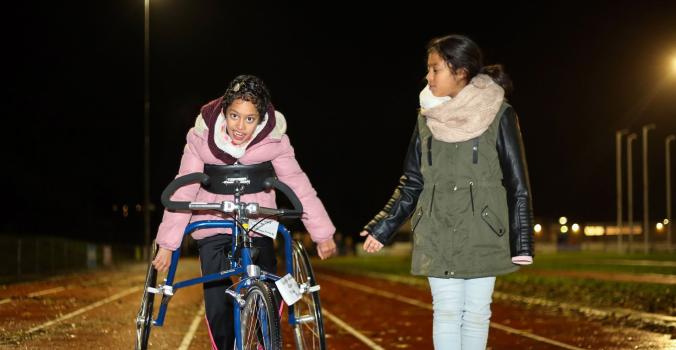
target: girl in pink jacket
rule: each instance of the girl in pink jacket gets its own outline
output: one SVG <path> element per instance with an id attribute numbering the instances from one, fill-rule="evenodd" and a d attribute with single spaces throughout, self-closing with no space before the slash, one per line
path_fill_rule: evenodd
<path id="1" fill-rule="evenodd" d="M 286 122 L 284 116 L 273 108 L 268 90 L 260 78 L 249 75 L 241 75 L 234 79 L 223 96 L 203 106 L 194 127 L 189 130 L 185 147 L 177 177 L 195 172 L 203 172 L 205 164 L 227 165 L 236 163 L 248 165 L 271 161 L 278 178 L 293 190 L 301 202 L 304 210 L 302 220 L 312 239 L 317 245 L 318 254 L 322 260 L 335 254 L 336 246 L 333 237 L 335 228 L 309 180 L 296 161 L 293 148 L 286 133 Z M 225 290 L 233 283 L 228 280 L 203 284 L 207 318 L 213 349 L 232 349 L 234 342 L 232 303 L 225 298 Z M 170 264 L 172 252 L 180 246 L 185 228 L 190 222 L 226 218 L 219 212 L 202 212 L 194 214 L 183 212 L 172 212 L 165 210 L 157 235 L 156 242 L 160 247 L 153 264 L 158 271 L 166 271 Z M 204 229 L 195 231 L 192 235 L 198 244 L 202 273 L 206 275 L 228 269 L 226 257 L 232 242 L 229 229 Z M 219 202 L 224 200 L 233 201 L 233 195 L 220 195 L 207 192 L 196 183 L 179 189 L 171 198 L 176 201 Z M 272 238 L 256 235 L 253 239 L 254 246 L 260 250 L 256 262 L 263 270 L 272 271 L 277 270 Z M 274 191 L 241 195 L 241 202 L 257 202 L 264 207 L 276 208 Z"/>

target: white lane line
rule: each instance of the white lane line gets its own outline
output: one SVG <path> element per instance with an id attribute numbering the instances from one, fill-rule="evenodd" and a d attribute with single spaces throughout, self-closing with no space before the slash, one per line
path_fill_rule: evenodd
<path id="1" fill-rule="evenodd" d="M 57 293 L 58 292 L 63 291 L 67 288 L 61 287 L 56 287 L 54 288 L 48 289 L 32 293 L 28 294 L 27 296 L 30 298 L 41 296 L 49 294 Z"/>
<path id="2" fill-rule="evenodd" d="M 427 309 L 432 310 L 432 306 L 430 304 L 414 299 L 406 297 L 393 293 L 388 292 L 365 286 L 346 280 L 332 276 L 322 275 L 321 278 L 335 283 L 341 285 L 368 293 L 378 295 L 383 297 L 400 301 L 408 304 Z"/>
<path id="3" fill-rule="evenodd" d="M 327 310 L 326 308 L 322 307 L 322 315 L 326 316 L 333 322 L 361 341 L 372 349 L 377 350 L 384 350 L 384 348 L 380 346 L 364 335 L 350 326 L 345 322 Z"/>
<path id="4" fill-rule="evenodd" d="M 639 320 L 644 323 L 648 323 L 668 327 L 672 327 L 676 326 L 676 316 L 671 316 L 659 314 L 642 312 L 634 310 L 622 308 L 615 308 L 602 310 L 570 303 L 550 301 L 550 300 L 532 297 L 527 297 L 498 292 L 494 292 L 493 298 L 500 300 L 523 303 L 529 305 L 535 305 L 566 310 L 572 310 L 598 318 L 619 317 L 624 319 Z"/>
<path id="5" fill-rule="evenodd" d="M 11 302 L 11 298 L 8 298 L 0 300 L 0 304 L 8 303 Z"/>
<path id="6" fill-rule="evenodd" d="M 598 318 L 604 319 L 611 317 L 624 319 L 637 320 L 641 322 L 662 327 L 673 328 L 676 324 L 676 316 L 671 316 L 660 314 L 642 312 L 624 308 L 598 309 L 582 305 L 570 303 L 558 302 L 540 298 L 520 296 L 496 291 L 493 295 L 494 300 L 500 300 L 512 302 L 518 302 L 530 305 L 537 305 L 547 307 L 553 307 L 559 309 L 578 312 Z M 362 272 L 359 275 L 401 283 L 418 286 L 428 287 L 428 283 L 426 280 L 410 276 L 404 276 L 389 274 Z"/>
<path id="7" fill-rule="evenodd" d="M 188 332 L 185 335 L 178 349 L 179 350 L 187 350 L 189 347 L 200 323 L 204 320 L 205 309 L 203 305 L 201 305 L 189 328 Z"/>
<path id="8" fill-rule="evenodd" d="M 547 338 L 539 336 L 529 332 L 520 330 L 497 323 L 494 322 L 490 322 L 490 327 L 498 329 L 510 333 L 533 339 L 541 342 L 560 347 L 565 349 L 574 350 L 583 350 L 585 349 L 563 343 Z"/>
<path id="9" fill-rule="evenodd" d="M 590 264 L 620 265 L 633 266 L 640 266 L 663 267 L 676 267 L 676 261 L 663 261 L 649 260 L 645 260 L 613 259 L 609 259 L 607 260 L 584 260 L 580 261 L 581 263 Z"/>
<path id="10" fill-rule="evenodd" d="M 323 279 L 346 287 L 359 290 L 368 293 L 395 300 L 412 305 L 430 310 L 433 310 L 433 306 L 415 299 L 405 297 L 395 294 L 368 287 L 346 280 L 332 276 L 322 275 L 321 279 Z M 584 350 L 584 349 L 556 341 L 555 340 L 539 336 L 529 332 L 520 330 L 497 323 L 491 321 L 490 326 L 503 331 L 515 334 L 538 341 L 570 350 Z"/>
<path id="11" fill-rule="evenodd" d="M 65 315 L 55 320 L 50 321 L 38 326 L 32 328 L 27 331 L 28 334 L 35 332 L 39 330 L 53 325 L 57 323 L 76 316 L 100 306 L 110 302 L 114 301 L 132 293 L 136 292 L 143 289 L 143 286 L 138 286 L 130 288 L 104 299 Z"/>

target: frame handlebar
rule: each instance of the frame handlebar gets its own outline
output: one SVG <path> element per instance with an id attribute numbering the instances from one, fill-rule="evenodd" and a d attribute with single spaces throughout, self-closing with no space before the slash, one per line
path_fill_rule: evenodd
<path id="1" fill-rule="evenodd" d="M 191 210 L 190 206 L 191 202 L 181 201 L 172 201 L 171 196 L 177 189 L 190 184 L 198 183 L 205 185 L 209 184 L 209 178 L 205 173 L 191 173 L 174 179 L 163 191 L 161 197 L 161 201 L 165 208 L 171 210 L 184 211 Z"/>
<path id="2" fill-rule="evenodd" d="M 203 173 L 192 173 L 174 179 L 163 191 L 161 197 L 162 203 L 166 209 L 177 211 L 204 210 L 218 210 L 224 212 L 232 212 L 237 210 L 237 206 L 231 202 L 225 201 L 221 203 L 204 203 L 181 201 L 173 201 L 171 198 L 175 191 L 184 186 L 197 183 L 207 186 L 210 182 L 209 176 Z M 280 208 L 280 209 L 260 207 L 255 203 L 249 203 L 246 209 L 252 213 L 259 213 L 265 215 L 283 216 L 289 218 L 301 218 L 303 211 L 303 206 L 298 198 L 290 187 L 274 177 L 269 177 L 264 180 L 264 187 L 269 190 L 274 188 L 284 194 L 289 200 L 294 207 L 292 210 Z M 250 205 L 255 204 L 255 206 Z"/>

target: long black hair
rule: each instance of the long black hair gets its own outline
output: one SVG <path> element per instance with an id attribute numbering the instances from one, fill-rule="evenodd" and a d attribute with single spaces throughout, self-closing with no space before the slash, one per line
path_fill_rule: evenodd
<path id="1" fill-rule="evenodd" d="M 434 52 L 440 55 L 454 72 L 460 69 L 464 69 L 467 73 L 467 81 L 469 82 L 472 78 L 478 74 L 484 74 L 488 75 L 499 85 L 505 90 L 507 96 L 513 89 L 513 85 L 511 80 L 504 70 L 504 67 L 500 64 L 483 66 L 483 55 L 481 50 L 475 42 L 466 36 L 454 34 L 432 39 L 427 45 L 427 50 L 428 54 Z"/>

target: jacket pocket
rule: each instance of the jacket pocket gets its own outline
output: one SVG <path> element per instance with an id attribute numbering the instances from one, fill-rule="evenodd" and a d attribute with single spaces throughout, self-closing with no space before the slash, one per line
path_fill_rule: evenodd
<path id="1" fill-rule="evenodd" d="M 421 219 L 423 215 L 423 211 L 422 208 L 419 208 L 414 214 L 412 218 L 411 219 L 411 231 L 413 232 L 417 226 Z"/>
<path id="2" fill-rule="evenodd" d="M 432 190 L 431 198 L 429 207 L 428 216 L 431 215 L 433 209 L 434 201 L 435 192 L 436 188 L 436 184 L 434 184 Z"/>
<path id="3" fill-rule="evenodd" d="M 470 197 L 472 213 L 473 217 L 475 214 L 474 198 L 473 191 L 473 183 L 471 180 L 469 183 Z"/>
<path id="4" fill-rule="evenodd" d="M 506 231 L 505 228 L 500 221 L 497 216 L 494 212 L 490 210 L 488 206 L 485 206 L 481 213 L 481 218 L 491 229 L 494 233 L 500 237 L 503 236 Z"/>

